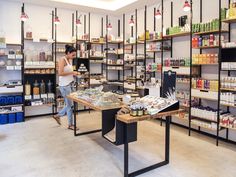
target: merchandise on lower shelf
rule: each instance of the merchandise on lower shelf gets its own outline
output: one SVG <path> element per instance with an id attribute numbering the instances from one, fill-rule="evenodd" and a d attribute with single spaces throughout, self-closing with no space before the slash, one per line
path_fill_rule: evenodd
<path id="1" fill-rule="evenodd" d="M 55 74 L 55 69 L 25 69 L 24 73 L 27 74 Z"/>
<path id="2" fill-rule="evenodd" d="M 203 121 L 195 120 L 191 120 L 191 123 L 197 126 L 203 127 L 204 128 L 213 130 L 217 130 L 217 124 L 212 122 L 210 123 L 205 122 Z"/>
<path id="3" fill-rule="evenodd" d="M 236 94 L 232 92 L 228 92 L 224 93 L 225 92 L 221 93 L 220 98 L 220 103 L 224 105 L 235 106 L 236 104 Z"/>
<path id="4" fill-rule="evenodd" d="M 212 35 L 201 37 L 196 37 L 192 38 L 192 46 L 193 48 L 206 47 L 215 47 L 219 46 L 219 36 L 211 34 Z M 223 40 L 223 35 L 222 37 L 222 42 Z"/>
<path id="5" fill-rule="evenodd" d="M 157 43 L 153 43 L 147 44 L 146 48 L 148 52 L 149 51 L 155 51 L 153 52 L 157 51 L 166 50 L 170 50 L 171 48 L 169 44 L 170 43 L 164 42 L 163 44 L 163 48 L 160 42 Z"/>
<path id="6" fill-rule="evenodd" d="M 222 44 L 222 48 L 235 48 L 236 46 L 236 42 L 223 42 Z"/>
<path id="7" fill-rule="evenodd" d="M 189 96 L 189 91 L 185 90 L 176 90 L 176 98 L 180 101 L 180 105 L 183 106 L 188 107 L 190 105 L 189 102 L 190 94 Z"/>
<path id="8" fill-rule="evenodd" d="M 225 70 L 236 70 L 236 62 L 222 62 L 221 65 L 222 68 L 220 69 Z"/>
<path id="9" fill-rule="evenodd" d="M 217 64 L 218 62 L 218 54 L 214 53 L 216 54 L 211 53 L 213 54 L 208 53 L 210 54 L 193 54 L 192 57 L 192 64 L 201 64 L 199 65 L 204 64 Z"/>
<path id="10" fill-rule="evenodd" d="M 220 115 L 220 125 L 224 127 L 233 128 L 235 128 L 236 130 L 236 116 L 230 113 L 228 113 L 226 114 Z"/>
<path id="11" fill-rule="evenodd" d="M 223 89 L 227 89 L 225 90 L 229 89 L 233 89 L 234 90 L 235 89 L 236 91 L 236 77 L 225 77 L 221 78 L 221 88 Z"/>
<path id="12" fill-rule="evenodd" d="M 175 66 L 173 67 L 177 66 L 175 67 L 186 66 L 190 66 L 190 58 L 166 58 L 164 61 L 164 66 L 168 67 Z"/>
<path id="13" fill-rule="evenodd" d="M 15 111 L 3 109 L 0 109 L 0 124 L 8 124 L 8 123 L 10 124 L 18 122 L 23 122 L 24 120 L 24 114 L 21 109 L 21 111 Z"/>
<path id="14" fill-rule="evenodd" d="M 149 72 L 154 72 L 161 71 L 161 64 L 159 63 L 148 63 L 146 67 L 146 71 Z"/>
<path id="15" fill-rule="evenodd" d="M 192 87 L 193 89 L 208 90 L 217 92 L 218 90 L 218 81 L 216 80 L 210 80 L 198 78 L 192 78 Z"/>
<path id="16" fill-rule="evenodd" d="M 194 117 L 196 117 L 204 119 L 213 121 L 217 121 L 217 109 L 215 109 L 208 107 L 199 106 L 197 107 L 192 107 L 191 110 L 191 115 Z"/>

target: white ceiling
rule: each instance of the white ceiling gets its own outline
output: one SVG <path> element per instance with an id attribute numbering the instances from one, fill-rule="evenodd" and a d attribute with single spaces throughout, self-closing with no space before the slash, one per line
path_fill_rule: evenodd
<path id="1" fill-rule="evenodd" d="M 160 0 L 136 0 L 134 3 L 134 0 L 82 0 L 83 1 L 85 2 L 81 3 L 84 5 L 70 4 L 72 3 L 57 2 L 54 0 L 12 0 L 10 1 L 24 2 L 26 4 L 34 4 L 36 5 L 47 6 L 55 8 L 55 7 L 60 8 L 68 9 L 77 10 L 85 12 L 98 13 L 114 15 L 120 15 L 123 13 L 130 12 L 130 10 L 131 8 L 134 12 L 134 9 L 144 8 L 145 5 L 148 5 L 147 6 L 155 4 L 159 4 Z M 110 5 L 110 6 L 107 7 L 110 9 L 114 9 L 112 10 L 105 10 L 100 8 L 90 7 L 88 5 L 85 1 L 95 1 L 106 3 Z M 114 6 L 112 5 L 118 6 L 117 3 L 118 3 L 121 8 L 118 9 L 114 7 L 113 8 L 109 8 L 110 7 Z M 72 2 L 75 1 L 76 3 L 76 0 L 67 0 L 68 2 Z M 56 0 L 59 1 L 63 1 L 61 0 Z"/>

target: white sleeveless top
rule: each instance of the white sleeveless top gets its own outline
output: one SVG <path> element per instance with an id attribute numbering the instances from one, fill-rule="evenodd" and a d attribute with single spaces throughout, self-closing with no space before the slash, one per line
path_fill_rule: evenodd
<path id="1" fill-rule="evenodd" d="M 59 86 L 67 86 L 72 82 L 74 81 L 73 75 L 68 75 L 66 76 L 59 76 Z M 73 68 L 72 64 L 70 64 L 66 58 L 65 56 L 64 59 L 67 65 L 65 66 L 64 67 L 64 72 L 73 72 Z"/>

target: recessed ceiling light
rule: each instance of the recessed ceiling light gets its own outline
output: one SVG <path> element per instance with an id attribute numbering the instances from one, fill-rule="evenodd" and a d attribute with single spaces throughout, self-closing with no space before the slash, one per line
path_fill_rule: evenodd
<path id="1" fill-rule="evenodd" d="M 136 0 L 50 0 L 53 1 L 58 2 L 71 4 L 84 6 L 96 8 L 108 10 L 115 11 L 132 3 L 138 1 Z"/>

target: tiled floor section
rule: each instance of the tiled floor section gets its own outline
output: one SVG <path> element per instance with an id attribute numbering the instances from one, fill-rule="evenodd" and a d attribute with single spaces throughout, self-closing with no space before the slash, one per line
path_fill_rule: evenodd
<path id="1" fill-rule="evenodd" d="M 66 129 L 66 119 L 63 119 L 63 126 L 59 127 L 52 118 L 43 117 L 31 119 L 24 123 L 18 124 L 0 126 L 0 177 L 123 177 L 123 146 L 116 147 L 101 137 L 101 133 L 79 137 L 74 137 L 72 131 Z M 215 140 L 196 134 L 191 137 L 187 136 L 187 131 L 181 128 L 172 126 L 171 135 L 171 161 L 169 165 L 145 174 L 141 177 L 236 177 L 236 147 L 232 145 L 221 143 L 219 147 L 215 147 Z M 130 145 L 130 170 L 133 171 L 159 161 L 164 157 L 164 127 L 160 127 L 158 121 L 147 121 L 139 123 L 138 140 L 139 141 Z M 85 113 L 81 113 L 79 122 L 81 131 L 90 128 L 99 127 L 100 118 L 100 114 L 92 111 L 91 114 Z"/>

